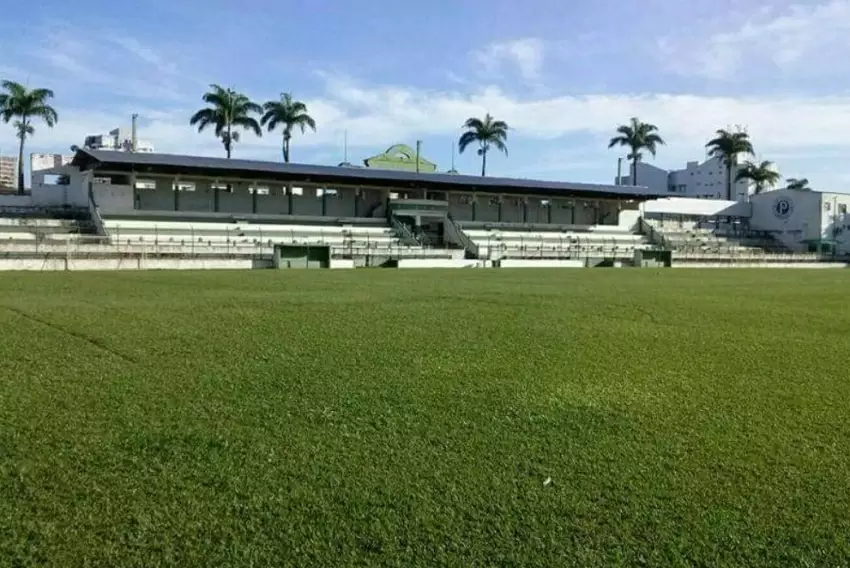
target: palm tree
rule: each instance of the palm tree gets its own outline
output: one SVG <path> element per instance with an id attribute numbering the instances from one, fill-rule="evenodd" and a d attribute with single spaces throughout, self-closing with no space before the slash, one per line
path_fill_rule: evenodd
<path id="1" fill-rule="evenodd" d="M 618 146 L 625 146 L 631 150 L 627 157 L 632 163 L 631 185 L 637 185 L 637 165 L 643 156 L 642 150 L 646 150 L 655 158 L 657 146 L 666 144 L 658 133 L 658 129 L 655 125 L 641 122 L 637 117 L 631 117 L 629 124 L 619 126 L 616 131 L 618 135 L 609 140 L 608 149 Z"/>
<path id="2" fill-rule="evenodd" d="M 209 105 L 195 113 L 190 119 L 190 125 L 198 127 L 198 133 L 210 125 L 214 128 L 216 137 L 221 139 L 227 154 L 227 159 L 231 158 L 233 144 L 239 141 L 239 131 L 234 131 L 234 127 L 239 127 L 252 131 L 258 136 L 262 136 L 262 131 L 259 124 L 252 114 L 258 114 L 262 112 L 262 107 L 252 101 L 245 95 L 228 88 L 226 89 L 216 84 L 211 84 L 211 90 L 203 95 L 203 101 Z"/>
<path id="3" fill-rule="evenodd" d="M 787 181 L 786 188 L 790 190 L 803 191 L 811 191 L 811 187 L 809 185 L 809 180 L 806 178 L 788 178 Z"/>
<path id="4" fill-rule="evenodd" d="M 52 128 L 58 120 L 58 115 L 55 109 L 47 103 L 54 97 L 53 90 L 38 88 L 31 90 L 20 84 L 12 81 L 3 81 L 0 85 L 5 92 L 0 93 L 0 116 L 6 124 L 14 118 L 18 119 L 12 124 L 17 131 L 16 136 L 20 139 L 18 159 L 18 194 L 22 195 L 24 191 L 24 149 L 26 138 L 34 134 L 35 129 L 31 122 L 33 118 L 41 119 L 48 127 Z"/>
<path id="5" fill-rule="evenodd" d="M 262 106 L 265 111 L 261 119 L 261 124 L 267 127 L 269 132 L 273 131 L 278 125 L 283 125 L 283 147 L 282 147 L 284 162 L 289 163 L 290 159 L 290 141 L 292 137 L 292 132 L 294 127 L 300 128 L 301 132 L 305 133 L 307 127 L 316 132 L 316 124 L 314 120 L 307 112 L 307 105 L 300 101 L 293 100 L 291 93 L 282 93 L 280 100 L 267 102 Z"/>
<path id="6" fill-rule="evenodd" d="M 486 176 L 486 166 L 487 154 L 491 146 L 508 155 L 508 151 L 505 143 L 507 138 L 509 128 L 506 122 L 494 119 L 488 112 L 484 119 L 470 118 L 465 122 L 464 127 L 468 130 L 459 137 L 458 147 L 459 153 L 463 153 L 466 147 L 474 142 L 478 142 L 479 147 L 477 151 L 478 155 L 482 157 L 482 164 L 481 175 Z"/>
<path id="7" fill-rule="evenodd" d="M 732 201 L 732 182 L 733 172 L 736 168 L 738 163 L 738 156 L 742 154 L 754 156 L 754 150 L 747 133 L 740 130 L 733 132 L 723 129 L 716 130 L 716 137 L 707 143 L 706 147 L 709 151 L 709 156 L 713 158 L 716 157 L 720 159 L 726 168 L 726 173 L 727 199 Z"/>
<path id="8" fill-rule="evenodd" d="M 741 168 L 736 172 L 735 182 L 743 180 L 751 181 L 754 185 L 754 194 L 759 194 L 767 188 L 775 187 L 781 177 L 781 175 L 773 169 L 773 163 L 769 161 L 763 161 L 759 164 L 749 161 L 745 161 Z"/>

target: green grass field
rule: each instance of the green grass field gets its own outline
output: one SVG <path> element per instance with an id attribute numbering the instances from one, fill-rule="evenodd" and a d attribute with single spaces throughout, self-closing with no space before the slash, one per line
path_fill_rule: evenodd
<path id="1" fill-rule="evenodd" d="M 315 271 L 214 273 L 3 274 L 0 278 L 0 566 L 635 566 L 847 566 L 850 550 L 850 272 L 787 270 L 594 270 Z"/>

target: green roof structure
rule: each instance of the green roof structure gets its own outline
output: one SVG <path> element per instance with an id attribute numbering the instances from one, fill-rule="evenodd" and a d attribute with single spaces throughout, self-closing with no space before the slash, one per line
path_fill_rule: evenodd
<path id="1" fill-rule="evenodd" d="M 417 172 L 416 161 L 416 151 L 410 147 L 404 144 L 395 144 L 389 148 L 383 153 L 365 159 L 364 164 L 370 168 L 410 171 Z M 424 173 L 434 172 L 437 168 L 436 164 L 420 156 L 419 159 L 419 172 Z"/>

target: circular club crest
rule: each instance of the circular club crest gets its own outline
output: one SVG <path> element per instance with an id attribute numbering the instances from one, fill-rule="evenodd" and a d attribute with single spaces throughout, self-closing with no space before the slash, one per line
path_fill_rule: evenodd
<path id="1" fill-rule="evenodd" d="M 775 200 L 773 204 L 773 214 L 779 219 L 788 219 L 792 214 L 794 207 L 793 201 L 791 199 L 784 197 L 780 197 Z"/>

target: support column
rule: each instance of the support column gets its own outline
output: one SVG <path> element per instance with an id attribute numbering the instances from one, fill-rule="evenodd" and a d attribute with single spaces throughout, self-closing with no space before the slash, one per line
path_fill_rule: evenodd
<path id="1" fill-rule="evenodd" d="M 528 198 L 523 196 L 522 201 L 522 212 L 523 224 L 528 223 Z"/>
<path id="2" fill-rule="evenodd" d="M 291 183 L 286 185 L 286 190 L 288 198 L 288 215 L 294 215 L 294 201 L 293 188 Z"/>
<path id="3" fill-rule="evenodd" d="M 547 224 L 552 224 L 552 209 L 554 204 L 554 200 L 553 199 L 549 199 L 547 203 Z"/>
<path id="4" fill-rule="evenodd" d="M 503 195 L 499 195 L 498 198 L 498 211 L 497 220 L 498 222 L 502 222 L 503 218 L 503 199 L 504 199 Z"/>
<path id="5" fill-rule="evenodd" d="M 354 188 L 354 201 L 353 205 L 354 213 L 354 218 L 359 217 L 360 204 L 361 196 L 361 191 L 359 187 Z"/>
<path id="6" fill-rule="evenodd" d="M 476 221 L 477 215 L 477 204 L 478 198 L 476 193 L 473 193 L 471 199 L 471 211 L 472 221 Z"/>
<path id="7" fill-rule="evenodd" d="M 214 193 L 213 198 L 214 198 L 213 207 L 213 212 L 219 212 L 220 205 L 220 198 L 219 181 L 215 180 L 213 183 L 213 189 Z"/>
<path id="8" fill-rule="evenodd" d="M 572 199 L 571 204 L 571 224 L 574 225 L 576 224 L 576 201 Z"/>
<path id="9" fill-rule="evenodd" d="M 137 187 L 137 177 L 135 173 L 130 175 L 130 184 L 132 189 L 133 197 L 133 209 L 136 210 L 140 209 L 140 196 Z"/>
<path id="10" fill-rule="evenodd" d="M 179 176 L 178 178 L 174 178 L 172 182 L 172 186 L 174 203 L 174 211 L 179 211 L 180 203 Z"/>
<path id="11" fill-rule="evenodd" d="M 322 217 L 327 216 L 327 197 L 328 193 L 327 188 L 322 188 Z"/>
<path id="12" fill-rule="evenodd" d="M 249 191 L 252 191 L 252 213 L 255 214 L 257 213 L 257 206 L 258 198 L 257 187 L 255 183 L 252 188 L 249 184 Z"/>

